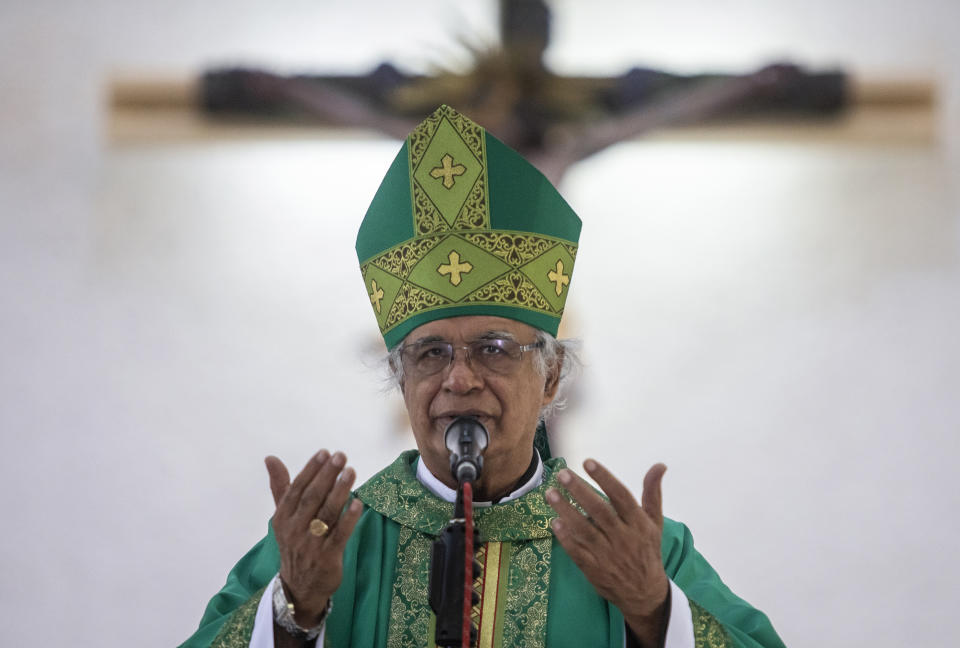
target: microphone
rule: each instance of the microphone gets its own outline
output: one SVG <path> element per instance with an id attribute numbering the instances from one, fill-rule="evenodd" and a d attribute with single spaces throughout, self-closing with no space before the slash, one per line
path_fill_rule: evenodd
<path id="1" fill-rule="evenodd" d="M 443 647 L 454 646 L 465 648 L 473 645 L 478 636 L 478 628 L 472 623 L 471 608 L 480 602 L 479 596 L 472 588 L 473 581 L 482 574 L 482 568 L 475 559 L 475 548 L 480 542 L 480 535 L 473 522 L 473 482 L 479 478 L 482 466 L 482 455 L 488 444 L 489 435 L 485 427 L 473 416 L 461 416 L 454 419 L 447 427 L 444 433 L 445 444 L 450 453 L 451 472 L 458 483 L 457 495 L 453 512 L 454 516 L 432 545 L 428 594 L 429 605 L 436 615 L 435 644 Z"/>
<path id="2" fill-rule="evenodd" d="M 445 430 L 445 444 L 450 453 L 450 463 L 453 476 L 460 484 L 466 481 L 473 482 L 479 478 L 482 467 L 482 455 L 488 444 L 489 435 L 486 429 L 476 418 L 468 416 L 460 416 L 453 420 Z"/>

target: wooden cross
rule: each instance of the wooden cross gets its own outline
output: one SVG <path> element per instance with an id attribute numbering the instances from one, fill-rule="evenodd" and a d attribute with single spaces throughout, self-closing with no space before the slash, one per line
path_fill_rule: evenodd
<path id="1" fill-rule="evenodd" d="M 873 111 L 867 123 L 871 138 L 887 136 L 892 119 L 901 119 L 906 108 L 930 124 L 935 85 L 926 81 L 855 83 L 842 70 L 810 71 L 789 63 L 764 66 L 749 74 L 679 74 L 637 66 L 618 76 L 565 76 L 552 73 L 543 60 L 549 44 L 551 16 L 545 0 L 500 0 L 500 46 L 475 52 L 474 68 L 466 73 L 410 74 L 385 61 L 366 75 L 280 75 L 257 69 L 217 69 L 206 71 L 198 82 L 149 83 L 135 82 L 114 84 L 113 106 L 143 111 L 197 105 L 210 118 L 203 122 L 215 125 L 217 117 L 256 117 L 268 120 L 375 130 L 401 140 L 440 104 L 448 104 L 481 125 L 529 160 L 556 185 L 570 166 L 618 142 L 666 128 L 704 124 L 734 124 L 739 135 L 747 124 L 754 124 L 753 136 L 770 138 L 769 122 L 819 118 L 822 124 L 851 105 Z M 863 138 L 861 130 L 847 127 L 847 137 Z M 836 120 L 829 134 L 838 132 L 843 123 Z M 886 119 L 878 128 L 877 116 Z"/>
<path id="2" fill-rule="evenodd" d="M 466 274 L 473 270 L 472 264 L 465 262 L 461 264 L 459 252 L 451 251 L 448 257 L 449 264 L 444 264 L 438 267 L 438 272 L 442 275 L 450 275 L 449 279 L 453 286 L 457 286 L 462 282 L 461 274 Z"/>

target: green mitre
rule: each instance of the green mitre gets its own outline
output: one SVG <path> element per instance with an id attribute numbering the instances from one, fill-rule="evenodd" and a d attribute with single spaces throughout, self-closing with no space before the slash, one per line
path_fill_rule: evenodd
<path id="1" fill-rule="evenodd" d="M 469 119 L 443 105 L 411 132 L 381 183 L 358 231 L 356 249 L 367 294 L 388 348 L 395 346 L 414 328 L 437 319 L 467 315 L 493 315 L 517 320 L 556 335 L 569 289 L 581 226 L 580 220 L 547 179 L 526 160 Z"/>

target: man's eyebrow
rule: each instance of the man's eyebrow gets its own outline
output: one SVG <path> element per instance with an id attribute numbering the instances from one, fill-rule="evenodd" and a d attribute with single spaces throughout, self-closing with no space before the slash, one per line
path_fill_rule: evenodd
<path id="1" fill-rule="evenodd" d="M 416 344 L 427 343 L 432 342 L 445 341 L 443 337 L 438 335 L 431 335 L 427 336 L 417 339 L 410 344 Z"/>
<path id="2" fill-rule="evenodd" d="M 505 331 L 488 331 L 475 338 L 479 340 L 490 339 L 504 339 L 512 341 L 515 341 L 515 337 L 512 333 Z"/>
<path id="3" fill-rule="evenodd" d="M 516 341 L 515 337 L 512 333 L 505 331 L 490 330 L 483 333 L 474 338 L 476 340 L 503 339 Z M 439 335 L 432 335 L 419 338 L 407 344 L 418 344 L 436 342 L 448 342 L 445 338 Z"/>

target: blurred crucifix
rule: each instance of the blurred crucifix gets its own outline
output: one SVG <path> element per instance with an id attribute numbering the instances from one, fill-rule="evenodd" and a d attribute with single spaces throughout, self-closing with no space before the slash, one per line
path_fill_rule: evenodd
<path id="1" fill-rule="evenodd" d="M 247 116 L 374 130 L 401 139 L 439 104 L 447 103 L 483 125 L 493 134 L 525 156 L 556 184 L 573 164 L 616 143 L 663 127 L 760 116 L 766 118 L 785 115 L 826 116 L 838 113 L 845 105 L 845 75 L 840 72 L 809 73 L 791 64 L 768 65 L 749 75 L 681 75 L 635 67 L 622 76 L 576 77 L 556 75 L 545 66 L 544 55 L 550 40 L 550 12 L 544 0 L 500 0 L 500 44 L 484 50 L 472 49 L 474 67 L 465 73 L 443 72 L 432 75 L 408 75 L 387 61 L 365 76 L 284 76 L 253 69 L 211 70 L 203 75 L 201 86 L 202 107 L 209 116 Z"/>
<path id="2" fill-rule="evenodd" d="M 465 73 L 447 70 L 431 74 L 410 74 L 386 61 L 366 75 L 280 75 L 257 69 L 218 69 L 203 73 L 198 92 L 179 83 L 168 85 L 133 83 L 114 89 L 114 106 L 155 108 L 198 104 L 208 119 L 222 124 L 253 117 L 268 122 L 370 130 L 400 139 L 440 104 L 446 103 L 463 112 L 527 158 L 556 185 L 572 165 L 619 142 L 666 128 L 684 125 L 784 120 L 789 117 L 822 118 L 837 115 L 850 103 L 862 101 L 864 95 L 854 96 L 848 76 L 839 70 L 811 73 L 791 64 L 768 65 L 743 76 L 716 74 L 680 75 L 636 66 L 620 76 L 558 76 L 547 67 L 543 57 L 550 43 L 550 12 L 544 0 L 500 0 L 500 42 L 487 48 L 469 48 L 473 63 Z M 927 84 L 885 84 L 869 97 L 875 105 L 929 105 L 931 92 Z M 378 335 L 362 347 L 375 356 L 382 354 L 382 342 Z M 398 405 L 395 429 L 407 433 L 405 410 Z M 567 396 L 575 405 L 578 393 Z"/>
<path id="3" fill-rule="evenodd" d="M 845 104 L 845 76 L 838 71 L 810 74 L 791 64 L 770 65 L 748 75 L 680 75 L 637 67 L 620 76 L 576 77 L 553 74 L 543 60 L 550 41 L 550 12 L 544 0 L 500 0 L 500 43 L 487 49 L 471 48 L 472 68 L 465 72 L 442 71 L 432 75 L 408 74 L 386 61 L 365 76 L 309 75 L 285 76 L 254 69 L 209 70 L 201 77 L 201 107 L 212 118 L 255 117 L 276 121 L 373 130 L 401 140 L 440 104 L 449 104 L 483 126 L 538 167 L 556 185 L 572 165 L 619 142 L 665 127 L 739 118 L 780 117 L 785 115 L 826 116 L 838 113 Z M 394 429 L 406 434 L 408 429 L 405 410 L 398 408 Z M 365 347 L 374 355 L 382 351 L 379 338 Z M 568 401 L 575 406 L 579 393 L 567 394 Z"/>

